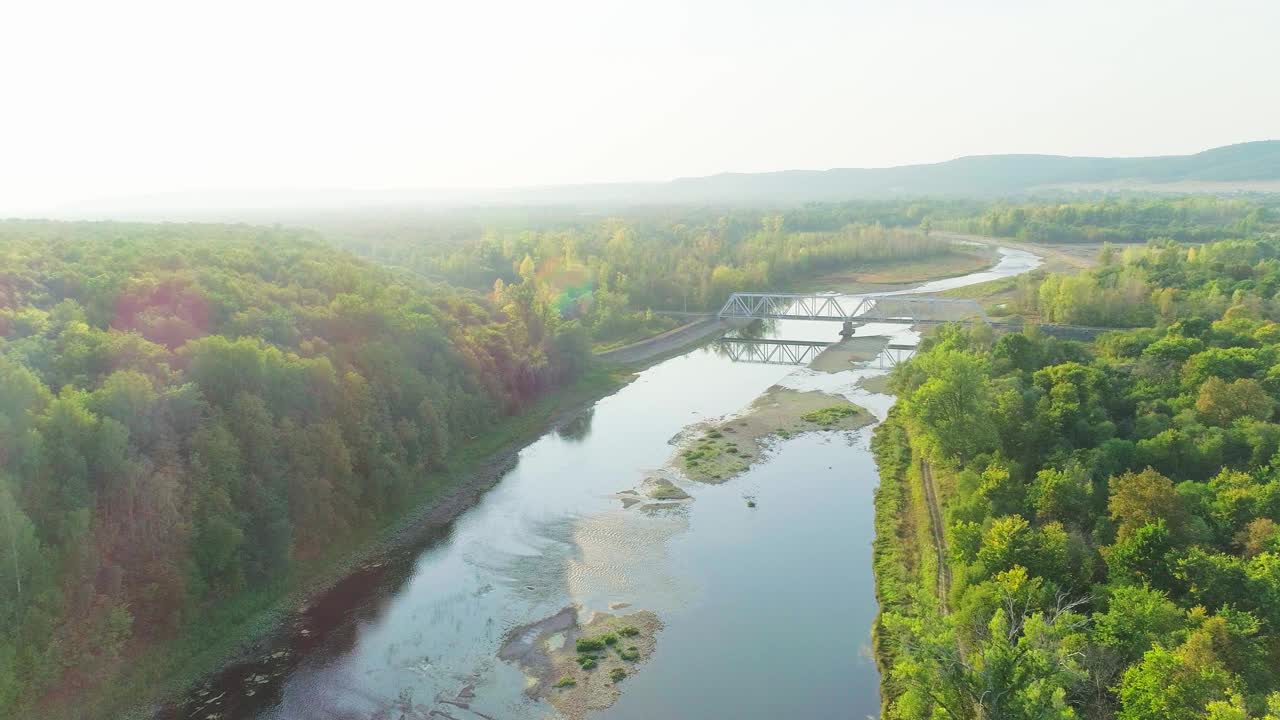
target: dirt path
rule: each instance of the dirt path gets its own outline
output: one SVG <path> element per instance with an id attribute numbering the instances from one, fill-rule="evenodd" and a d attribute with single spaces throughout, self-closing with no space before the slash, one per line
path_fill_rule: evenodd
<path id="1" fill-rule="evenodd" d="M 925 498 L 930 518 L 930 522 L 937 559 L 938 574 L 937 581 L 937 593 L 941 609 L 944 615 L 949 614 L 948 598 L 952 580 L 942 520 L 942 516 L 937 498 L 935 485 L 928 462 L 921 459 L 920 466 L 921 481 L 925 491 Z"/>
<path id="2" fill-rule="evenodd" d="M 619 348 L 596 354 L 596 358 L 609 363 L 628 364 L 647 362 L 659 357 L 678 351 L 725 330 L 725 326 L 714 316 L 698 319 L 663 333 Z"/>

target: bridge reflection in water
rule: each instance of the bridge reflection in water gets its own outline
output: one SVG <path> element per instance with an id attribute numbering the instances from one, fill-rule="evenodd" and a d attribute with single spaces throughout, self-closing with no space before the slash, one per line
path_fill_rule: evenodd
<path id="1" fill-rule="evenodd" d="M 736 362 L 793 365 L 807 365 L 824 350 L 834 344 L 833 342 L 804 341 L 753 338 L 722 337 L 713 344 L 717 352 Z"/>
<path id="2" fill-rule="evenodd" d="M 735 362 L 807 366 L 823 351 L 837 343 L 825 342 L 732 337 L 722 337 L 713 343 L 714 350 L 719 354 Z M 891 344 L 885 346 L 878 356 L 879 368 L 893 367 L 914 355 L 917 349 L 917 345 Z"/>

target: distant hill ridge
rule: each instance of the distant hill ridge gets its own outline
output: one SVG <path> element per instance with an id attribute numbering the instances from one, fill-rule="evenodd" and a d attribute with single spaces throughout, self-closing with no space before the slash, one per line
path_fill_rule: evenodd
<path id="1" fill-rule="evenodd" d="M 1133 181 L 1136 187 L 1193 181 L 1204 183 L 1241 183 L 1280 182 L 1280 139 L 1224 146 L 1191 155 L 1130 158 L 1107 158 L 1025 154 L 969 156 L 939 163 L 880 168 L 840 168 L 822 171 L 799 170 L 759 173 L 726 173 L 702 177 L 683 178 L 664 183 L 629 183 L 512 190 L 504 194 L 512 201 L 558 203 L 578 202 L 593 203 L 791 203 L 893 195 L 988 195 L 1015 194 L 1052 186 Z"/>
<path id="2" fill-rule="evenodd" d="M 1189 192 L 1256 191 L 1280 193 L 1280 139 L 1228 145 L 1190 155 L 1129 158 L 1076 157 L 1030 154 L 968 156 L 937 163 L 881 168 L 847 168 L 749 173 L 726 173 L 661 182 L 609 183 L 480 190 L 412 190 L 379 191 L 321 190 L 220 193 L 176 193 L 81 203 L 56 210 L 54 217 L 191 220 L 290 221 L 318 212 L 458 207 L 500 205 L 616 208 L 649 205 L 731 205 L 786 206 L 811 202 L 906 196 L 988 196 L 1013 195 L 1046 189 L 1147 190 Z"/>

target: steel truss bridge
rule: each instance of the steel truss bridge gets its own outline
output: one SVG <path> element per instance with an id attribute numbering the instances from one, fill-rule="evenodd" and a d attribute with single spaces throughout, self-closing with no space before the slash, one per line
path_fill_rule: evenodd
<path id="1" fill-rule="evenodd" d="M 1024 329 L 1021 323 L 993 322 L 976 300 L 924 296 L 851 296 L 847 295 L 739 292 L 731 295 L 716 316 L 723 322 L 775 319 L 842 322 L 843 328 L 840 334 L 845 337 L 854 336 L 854 328 L 870 323 L 937 324 L 953 322 L 982 323 L 997 331 L 1018 331 Z M 735 362 L 796 365 L 807 365 L 835 342 L 729 337 L 723 337 L 714 344 L 718 351 Z M 1038 326 L 1041 332 L 1066 339 L 1087 340 L 1108 329 L 1102 328 L 1048 324 Z M 918 348 L 914 345 L 887 344 L 878 357 L 880 367 L 893 367 L 913 356 Z"/>
<path id="2" fill-rule="evenodd" d="M 827 294 L 804 294 L 739 292 L 731 295 L 718 313 L 720 320 L 747 320 L 766 319 L 834 321 L 845 323 L 887 322 L 916 324 L 979 320 L 990 325 L 990 319 L 977 301 L 969 299 L 938 298 L 927 296 L 847 296 Z"/>

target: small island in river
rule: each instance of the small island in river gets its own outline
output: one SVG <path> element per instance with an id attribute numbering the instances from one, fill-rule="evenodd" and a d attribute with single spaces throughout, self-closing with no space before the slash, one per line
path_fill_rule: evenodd
<path id="1" fill-rule="evenodd" d="M 570 606 L 545 619 L 516 628 L 509 633 L 499 653 L 501 659 L 517 663 L 531 680 L 526 692 L 531 696 L 544 699 L 570 720 L 584 718 L 588 713 L 610 707 L 621 695 L 621 683 L 654 653 L 657 632 L 662 628 L 662 621 L 652 611 L 640 611 L 620 616 L 599 612 L 593 613 L 585 624 L 578 623 L 578 607 Z"/>
<path id="2" fill-rule="evenodd" d="M 815 391 L 797 391 L 774 385 L 756 400 L 743 415 L 697 427 L 681 441 L 673 465 L 691 479 L 713 483 L 723 482 L 743 472 L 760 459 L 772 438 L 788 438 L 801 433 L 820 430 L 853 430 L 874 422 L 874 415 L 843 397 Z"/>

